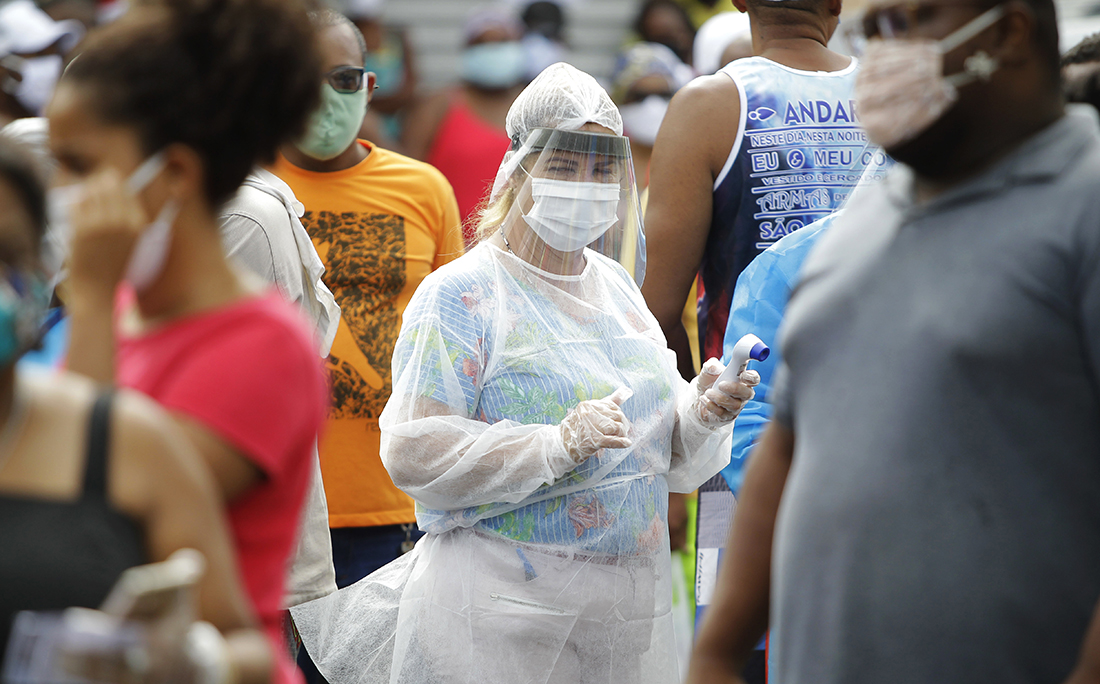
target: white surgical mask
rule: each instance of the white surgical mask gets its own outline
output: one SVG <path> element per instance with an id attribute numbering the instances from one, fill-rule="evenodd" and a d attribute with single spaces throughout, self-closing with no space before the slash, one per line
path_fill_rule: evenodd
<path id="1" fill-rule="evenodd" d="M 873 40 L 868 44 L 855 85 L 855 96 L 860 122 L 872 142 L 888 150 L 915 138 L 939 119 L 958 99 L 957 88 L 978 79 L 988 80 L 999 66 L 996 60 L 980 50 L 965 60 L 963 71 L 949 76 L 943 74 L 944 55 L 984 31 L 1004 16 L 1004 7 L 999 5 L 985 12 L 941 40 L 919 39 L 899 39 Z"/>
<path id="2" fill-rule="evenodd" d="M 169 198 L 165 203 L 152 223 L 148 224 L 134 245 L 126 269 L 125 280 L 140 292 L 148 288 L 162 272 L 170 249 L 172 227 L 180 208 L 177 200 Z M 48 214 L 49 230 L 53 240 L 61 246 L 65 255 L 69 254 L 72 234 L 71 217 L 72 209 L 81 198 L 83 191 L 83 182 L 50 189 L 48 195 Z M 136 196 L 165 168 L 164 156 L 158 152 L 147 159 L 126 180 L 127 191 Z"/>
<path id="3" fill-rule="evenodd" d="M 640 144 L 653 147 L 661 124 L 669 106 L 669 99 L 653 93 L 639 102 L 621 106 L 619 110 L 622 117 L 625 134 L 633 141 Z"/>
<path id="4" fill-rule="evenodd" d="M 621 189 L 619 183 L 579 182 L 531 177 L 531 192 L 533 203 L 531 210 L 523 215 L 524 220 L 545 243 L 554 249 L 564 252 L 573 252 L 581 249 L 600 237 L 616 223 Z"/>

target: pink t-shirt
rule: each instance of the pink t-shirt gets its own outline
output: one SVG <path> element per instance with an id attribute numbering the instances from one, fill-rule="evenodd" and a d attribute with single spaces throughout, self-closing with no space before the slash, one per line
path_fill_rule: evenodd
<path id="1" fill-rule="evenodd" d="M 227 507 L 243 581 L 278 655 L 286 652 L 280 617 L 287 564 L 295 539 L 299 514 L 309 480 L 311 448 L 324 419 L 327 391 L 320 361 L 313 348 L 309 327 L 297 310 L 274 291 L 266 296 L 245 299 L 214 310 L 181 319 L 140 337 L 118 336 L 117 384 L 141 391 L 169 410 L 193 418 L 240 451 L 262 471 L 266 478 Z M 135 300 L 132 289 L 120 291 L 120 311 Z"/>

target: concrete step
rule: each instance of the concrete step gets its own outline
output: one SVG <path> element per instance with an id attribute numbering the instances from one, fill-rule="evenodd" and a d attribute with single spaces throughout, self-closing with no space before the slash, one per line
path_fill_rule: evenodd
<path id="1" fill-rule="evenodd" d="M 469 14 L 486 4 L 482 0 L 392 0 L 384 6 L 383 18 L 387 23 L 405 27 L 417 56 L 421 82 L 427 90 L 454 82 L 458 75 L 458 58 L 463 42 L 463 25 Z M 569 62 L 601 79 L 608 78 L 614 65 L 615 54 L 629 35 L 629 26 L 637 12 L 638 0 L 577 0 L 567 5 L 566 39 L 571 49 Z"/>

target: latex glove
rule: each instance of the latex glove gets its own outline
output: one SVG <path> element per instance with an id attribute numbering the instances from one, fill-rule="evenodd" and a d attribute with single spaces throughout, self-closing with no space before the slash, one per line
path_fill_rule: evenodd
<path id="1" fill-rule="evenodd" d="M 632 394 L 631 390 L 625 387 L 617 390 L 611 395 L 603 399 L 583 401 L 576 406 L 565 418 L 559 426 L 563 443 L 574 463 L 578 465 L 604 448 L 625 448 L 631 446 L 632 440 L 628 437 L 629 423 L 620 407 Z"/>
<path id="2" fill-rule="evenodd" d="M 698 395 L 695 406 L 699 418 L 705 425 L 716 426 L 732 422 L 740 412 L 745 402 L 753 399 L 755 395 L 753 388 L 760 382 L 760 375 L 755 370 L 747 370 L 741 373 L 738 382 L 722 382 L 716 387 L 715 382 L 724 370 L 723 364 L 717 358 L 711 358 L 704 365 L 696 381 Z"/>

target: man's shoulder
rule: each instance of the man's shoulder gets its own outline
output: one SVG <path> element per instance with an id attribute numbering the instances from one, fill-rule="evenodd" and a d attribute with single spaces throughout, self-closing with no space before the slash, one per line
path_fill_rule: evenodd
<path id="1" fill-rule="evenodd" d="M 829 80 L 854 78 L 860 62 L 854 57 L 847 57 L 838 53 L 831 53 L 830 69 L 825 62 L 820 63 L 821 69 L 809 69 L 796 67 L 764 56 L 755 56 L 734 60 L 720 69 L 716 75 L 724 75 L 728 80 L 739 83 L 744 80 L 763 79 L 766 83 L 785 76 L 807 78 L 815 80 Z M 842 61 L 843 57 L 849 60 L 845 66 L 838 68 L 835 62 Z"/>
<path id="2" fill-rule="evenodd" d="M 398 152 L 373 145 L 371 154 L 376 156 L 376 162 L 364 169 L 364 175 L 376 179 L 381 176 L 410 179 L 417 183 L 429 182 L 436 185 L 444 185 L 449 188 L 449 183 L 440 171 L 430 164 L 412 158 Z"/>
<path id="3" fill-rule="evenodd" d="M 860 266 L 874 261 L 886 247 L 896 232 L 902 215 L 890 198 L 889 184 L 884 180 L 860 188 L 839 211 L 830 216 L 830 222 L 814 231 L 806 233 L 801 240 L 792 240 L 791 246 L 807 248 L 802 252 L 802 265 L 797 276 L 800 282 L 816 281 L 825 275 L 838 270 L 856 272 Z M 812 224 L 790 236 L 795 236 L 810 228 Z M 904 182 L 894 178 L 893 183 Z"/>
<path id="4" fill-rule="evenodd" d="M 701 76 L 694 79 L 676 93 L 675 98 L 686 104 L 696 107 L 704 107 L 713 106 L 717 107 L 728 106 L 731 102 L 736 105 L 739 101 L 739 95 L 737 86 L 732 76 L 720 71 L 712 75 Z"/>
<path id="5" fill-rule="evenodd" d="M 289 223 L 289 218 L 285 205 L 275 197 L 257 188 L 247 185 L 242 185 L 234 195 L 220 210 L 219 217 L 223 222 L 231 218 L 240 218 L 249 219 L 263 226 L 268 226 L 278 222 Z"/>

